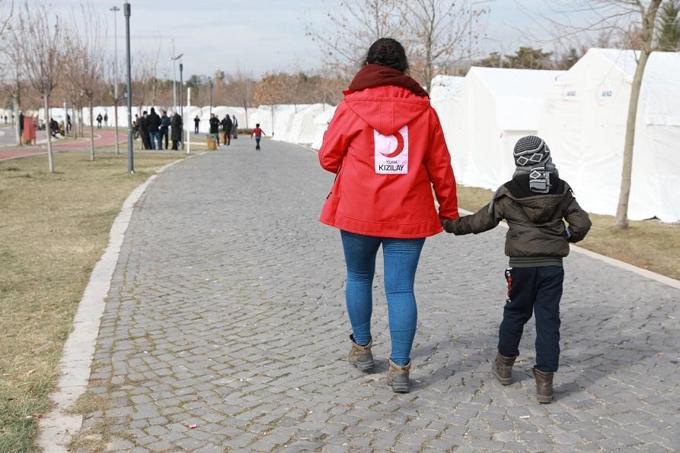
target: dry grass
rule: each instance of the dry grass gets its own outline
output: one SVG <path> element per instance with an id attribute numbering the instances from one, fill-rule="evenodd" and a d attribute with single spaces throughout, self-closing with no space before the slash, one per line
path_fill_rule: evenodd
<path id="1" fill-rule="evenodd" d="M 614 227 L 614 218 L 610 216 L 591 215 L 593 226 L 587 238 L 578 245 L 589 250 L 680 280 L 680 224 L 666 224 L 652 220 L 631 222 L 628 230 L 619 230 Z M 483 207 L 491 198 L 494 192 L 484 189 L 458 186 L 459 204 L 461 208 L 473 211 Z"/>
<path id="2" fill-rule="evenodd" d="M 56 157 L 57 174 L 49 175 L 45 156 L 0 162 L 0 329 L 2 336 L 0 343 L 0 451 L 33 451 L 38 417 L 48 409 L 48 396 L 55 383 L 56 367 L 77 306 L 92 269 L 106 246 L 110 227 L 127 195 L 159 167 L 185 155 L 181 153 L 167 154 L 138 154 L 136 160 L 137 173 L 133 176 L 126 175 L 126 157 L 116 157 L 99 149 L 96 162 L 88 162 L 86 153 L 59 153 Z"/>

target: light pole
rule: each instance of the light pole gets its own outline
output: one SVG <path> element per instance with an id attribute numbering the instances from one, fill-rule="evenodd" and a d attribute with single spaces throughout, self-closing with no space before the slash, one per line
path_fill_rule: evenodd
<path id="1" fill-rule="evenodd" d="M 185 145 L 184 140 L 184 129 L 183 124 L 184 126 L 183 105 L 183 63 L 179 63 L 180 77 L 180 102 L 179 106 L 180 112 L 180 117 L 182 122 L 182 126 L 180 127 L 181 133 L 181 138 L 180 136 L 182 150 L 184 150 Z"/>
<path id="2" fill-rule="evenodd" d="M 209 111 L 212 116 L 213 98 L 213 93 L 214 83 L 212 79 L 210 79 L 210 106 Z"/>
<path id="3" fill-rule="evenodd" d="M 127 70 L 127 96 L 128 124 L 128 174 L 134 174 L 133 136 L 132 119 L 132 88 L 131 65 L 130 25 L 131 6 L 126 0 L 124 3 L 124 14 L 126 21 L 126 48 Z"/>
<path id="4" fill-rule="evenodd" d="M 176 76 L 176 64 L 178 60 L 182 58 L 183 54 L 175 56 L 175 50 L 174 37 L 172 40 L 172 52 L 171 61 L 173 61 L 173 110 L 176 111 L 177 109 L 177 100 L 176 81 L 177 77 Z"/>
<path id="5" fill-rule="evenodd" d="M 118 103 L 119 99 L 118 90 L 118 55 L 117 32 L 117 13 L 121 10 L 116 5 L 109 9 L 114 13 L 114 46 L 115 50 L 114 61 L 114 115 L 115 137 L 115 148 L 117 157 L 120 153 L 119 147 L 118 130 Z"/>

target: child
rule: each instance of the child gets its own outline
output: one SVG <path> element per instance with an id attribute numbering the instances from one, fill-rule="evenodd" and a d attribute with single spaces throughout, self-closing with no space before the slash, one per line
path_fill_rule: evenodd
<path id="1" fill-rule="evenodd" d="M 552 382 L 554 372 L 558 370 L 560 328 L 559 305 L 562 293 L 564 273 L 561 260 L 569 254 L 569 244 L 583 240 L 592 225 L 588 215 L 580 208 L 568 184 L 560 179 L 556 168 L 552 162 L 549 148 L 543 140 L 534 135 L 519 139 L 514 150 L 516 169 L 513 179 L 499 188 L 490 202 L 475 214 L 444 222 L 445 231 L 459 235 L 484 232 L 495 227 L 504 218 L 510 227 L 506 237 L 505 252 L 509 257 L 509 267 L 505 272 L 508 288 L 508 295 L 499 334 L 498 353 L 492 366 L 492 374 L 504 385 L 512 384 L 512 367 L 519 352 L 518 348 L 525 323 L 536 313 L 536 363 L 533 369 L 539 403 L 551 403 L 553 396 Z"/>
<path id="2" fill-rule="evenodd" d="M 253 135 L 254 137 L 255 135 L 256 145 L 256 150 L 260 150 L 260 142 L 263 135 L 266 135 L 260 127 L 260 123 L 256 123 L 256 127 L 251 133 L 251 139 Z"/>

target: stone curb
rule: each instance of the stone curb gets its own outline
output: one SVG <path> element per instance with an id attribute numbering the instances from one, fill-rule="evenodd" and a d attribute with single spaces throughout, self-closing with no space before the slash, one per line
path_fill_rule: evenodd
<path id="1" fill-rule="evenodd" d="M 134 189 L 123 203 L 122 208 L 111 227 L 108 246 L 93 270 L 78 307 L 73 323 L 73 328 L 64 346 L 59 366 L 59 378 L 56 388 L 50 397 L 53 406 L 50 412 L 41 418 L 39 426 L 38 446 L 45 452 L 65 453 L 72 436 L 80 430 L 83 420 L 82 415 L 68 413 L 68 410 L 86 390 L 88 383 L 102 315 L 103 315 L 112 277 L 116 267 L 122 244 L 136 204 L 155 179 L 164 171 L 185 159 L 179 159 L 160 168 L 143 183 Z"/>

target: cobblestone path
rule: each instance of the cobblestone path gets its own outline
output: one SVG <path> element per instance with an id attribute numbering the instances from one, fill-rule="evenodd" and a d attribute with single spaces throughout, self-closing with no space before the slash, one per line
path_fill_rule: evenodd
<path id="1" fill-rule="evenodd" d="M 680 328 L 680 291 L 575 253 L 567 260 L 565 294 L 562 304 L 562 367 L 556 378 L 556 403 L 536 405 L 530 369 L 533 363 L 533 320 L 527 327 L 515 373 L 516 383 L 504 388 L 491 379 L 489 371 L 504 300 L 503 228 L 477 237 L 438 236 L 427 241 L 416 282 L 420 325 L 413 352 L 415 387 L 409 395 L 394 395 L 384 382 L 389 343 L 381 265 L 375 282 L 374 353 L 381 360 L 378 372 L 366 376 L 345 363 L 349 332 L 343 305 L 344 268 L 338 232 L 317 223 L 318 212 L 333 177 L 319 169 L 314 152 L 293 145 L 264 141 L 262 153 L 253 152 L 253 144 L 242 136 L 233 147 L 182 162 L 164 173 L 141 200 L 128 230 L 100 332 L 88 394 L 90 410 L 79 438 L 81 450 L 102 448 L 141 451 L 438 451 L 610 451 L 614 450 L 667 451 L 680 448 Z"/>

